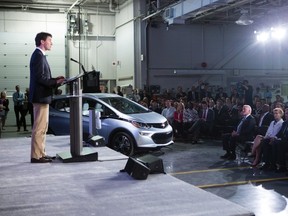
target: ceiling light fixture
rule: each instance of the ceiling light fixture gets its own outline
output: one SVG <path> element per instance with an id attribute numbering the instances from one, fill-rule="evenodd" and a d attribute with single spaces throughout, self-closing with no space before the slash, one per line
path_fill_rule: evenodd
<path id="1" fill-rule="evenodd" d="M 248 12 L 247 10 L 241 10 L 241 15 L 240 17 L 235 23 L 239 25 L 249 25 L 253 24 L 254 21 L 249 17 Z"/>

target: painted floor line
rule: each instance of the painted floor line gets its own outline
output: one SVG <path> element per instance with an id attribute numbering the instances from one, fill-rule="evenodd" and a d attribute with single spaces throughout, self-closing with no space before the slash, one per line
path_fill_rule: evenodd
<path id="1" fill-rule="evenodd" d="M 204 189 L 216 187 L 222 187 L 236 185 L 241 185 L 251 183 L 259 183 L 275 181 L 279 181 L 279 180 L 281 181 L 288 180 L 288 177 L 281 177 L 277 178 L 272 178 L 262 179 L 252 180 L 242 181 L 232 182 L 228 182 L 219 184 L 215 184 L 199 185 L 194 185 L 202 189 Z"/>
<path id="2" fill-rule="evenodd" d="M 224 168 L 213 169 L 201 170 L 185 171 L 181 172 L 177 172 L 169 173 L 171 175 L 182 175 L 196 173 L 212 172 L 222 171 L 229 170 L 244 169 L 250 168 L 250 166 L 246 166 L 244 167 L 240 167 Z"/>

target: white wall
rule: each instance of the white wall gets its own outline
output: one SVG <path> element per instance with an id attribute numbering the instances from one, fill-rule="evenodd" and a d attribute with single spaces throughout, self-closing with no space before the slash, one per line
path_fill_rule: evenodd
<path id="1" fill-rule="evenodd" d="M 54 16 L 50 14 L 31 13 L 21 12 L 0 12 L 0 42 L 1 40 L 0 49 L 0 89 L 7 91 L 8 95 L 15 91 L 15 86 L 19 84 L 23 92 L 29 86 L 29 81 L 30 77 L 29 64 L 31 55 L 35 48 L 35 37 L 38 32 L 43 31 L 50 32 L 53 36 L 53 46 L 51 51 L 47 52 L 53 76 L 65 75 L 65 40 L 64 33 L 66 30 L 66 24 L 63 15 L 57 14 Z"/>
<path id="2" fill-rule="evenodd" d="M 128 1 L 120 10 L 116 15 L 116 45 L 117 67 L 117 75 L 116 73 L 117 81 L 117 85 L 122 86 L 128 86 L 130 83 L 134 87 L 135 74 L 134 57 L 134 22 L 133 5 L 133 1 Z"/>
<path id="3" fill-rule="evenodd" d="M 88 72 L 91 70 L 93 65 L 96 70 L 101 72 L 101 79 L 109 82 L 111 79 L 115 85 L 117 67 L 114 62 L 117 62 L 116 54 L 115 35 L 115 13 L 104 13 L 106 14 L 97 13 L 83 12 L 83 17 L 87 18 L 89 22 L 89 31 L 85 34 L 81 35 L 81 39 L 79 42 L 79 36 L 72 37 L 66 36 L 67 32 L 67 16 L 63 13 L 42 13 L 15 11 L 16 12 L 6 11 L 0 11 L 0 37 L 1 41 L 0 48 L 0 90 L 8 90 L 8 95 L 14 91 L 15 85 L 21 83 L 24 89 L 29 86 L 29 63 L 31 54 L 35 48 L 35 44 L 34 39 L 36 34 L 41 31 L 50 32 L 53 36 L 53 45 L 52 50 L 48 53 L 48 58 L 53 76 L 64 75 L 69 78 L 79 73 L 79 66 L 68 59 L 73 58 L 83 63 Z M 65 88 L 61 87 L 64 92 Z"/>

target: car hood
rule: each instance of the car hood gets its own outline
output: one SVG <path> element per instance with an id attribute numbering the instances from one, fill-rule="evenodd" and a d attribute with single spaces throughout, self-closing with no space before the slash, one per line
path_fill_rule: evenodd
<path id="1" fill-rule="evenodd" d="M 163 123 L 167 121 L 167 119 L 163 116 L 157 113 L 152 111 L 153 112 L 144 113 L 146 114 L 141 113 L 137 114 L 130 114 L 126 116 L 129 116 L 131 119 L 135 120 L 140 121 L 138 122 L 153 123 Z"/>

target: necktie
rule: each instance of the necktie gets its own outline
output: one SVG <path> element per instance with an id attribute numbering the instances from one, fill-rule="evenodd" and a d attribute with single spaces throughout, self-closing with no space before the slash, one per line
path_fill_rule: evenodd
<path id="1" fill-rule="evenodd" d="M 245 119 L 245 117 L 243 117 L 241 121 L 237 127 L 237 133 L 239 134 L 241 130 L 242 125 Z"/>
<path id="2" fill-rule="evenodd" d="M 204 110 L 203 109 L 202 118 L 202 119 L 206 119 L 206 110 L 208 109 Z"/>

